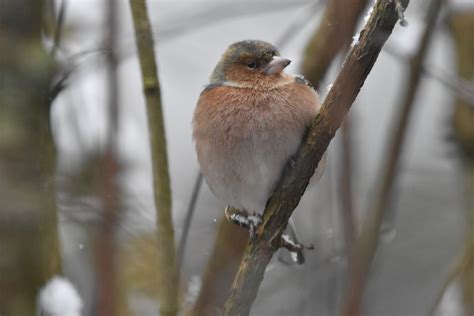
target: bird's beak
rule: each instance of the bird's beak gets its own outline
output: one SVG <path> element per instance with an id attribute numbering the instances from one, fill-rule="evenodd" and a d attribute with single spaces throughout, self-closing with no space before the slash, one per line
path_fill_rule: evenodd
<path id="1" fill-rule="evenodd" d="M 277 56 L 273 56 L 272 59 L 265 69 L 265 73 L 268 75 L 276 74 L 277 73 L 281 73 L 285 67 L 287 67 L 291 62 L 291 60 L 287 59 Z"/>

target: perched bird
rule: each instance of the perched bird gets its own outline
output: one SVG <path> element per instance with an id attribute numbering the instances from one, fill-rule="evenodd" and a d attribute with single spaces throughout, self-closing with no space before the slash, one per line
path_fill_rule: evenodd
<path id="1" fill-rule="evenodd" d="M 199 165 L 206 181 L 214 195 L 229 205 L 233 209 L 239 210 L 227 215 L 230 219 L 249 229 L 254 237 L 256 227 L 260 224 L 265 205 L 276 185 L 288 160 L 295 154 L 309 125 L 319 110 L 320 102 L 316 92 L 303 77 L 283 73 L 290 60 L 281 57 L 277 49 L 272 45 L 263 41 L 249 40 L 232 44 L 225 52 L 212 73 L 209 84 L 204 88 L 198 100 L 193 119 L 193 133 Z"/>

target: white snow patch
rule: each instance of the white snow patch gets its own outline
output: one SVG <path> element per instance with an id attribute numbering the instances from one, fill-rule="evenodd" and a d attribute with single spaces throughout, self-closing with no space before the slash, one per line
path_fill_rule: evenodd
<path id="1" fill-rule="evenodd" d="M 370 18 L 370 17 L 373 12 L 374 8 L 377 3 L 377 0 L 374 0 L 374 1 L 370 8 L 369 8 L 367 13 L 364 18 L 364 26 L 367 23 Z"/>
<path id="2" fill-rule="evenodd" d="M 54 276 L 40 291 L 38 299 L 38 314 L 42 316 L 80 316 L 83 305 L 82 301 L 76 289 L 72 283 L 64 277 Z"/>
<path id="3" fill-rule="evenodd" d="M 333 83 L 329 84 L 328 84 L 326 88 L 327 89 L 327 93 L 329 93 L 333 86 Z"/>
<path id="4" fill-rule="evenodd" d="M 351 48 L 352 48 L 359 44 L 359 38 L 360 34 L 358 33 L 357 33 L 353 36 L 353 40 L 351 44 Z"/>
<path id="5" fill-rule="evenodd" d="M 365 17 L 364 18 L 364 22 L 367 23 L 370 18 L 371 15 L 374 9 L 374 8 L 375 7 L 371 6 L 368 11 Z"/>

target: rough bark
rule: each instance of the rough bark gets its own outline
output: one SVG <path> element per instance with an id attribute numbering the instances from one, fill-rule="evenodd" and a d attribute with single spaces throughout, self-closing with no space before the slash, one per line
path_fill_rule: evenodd
<path id="1" fill-rule="evenodd" d="M 323 103 L 321 111 L 313 121 L 295 157 L 288 163 L 276 188 L 268 202 L 264 215 L 264 220 L 256 240 L 249 243 L 235 279 L 229 296 L 224 307 L 223 315 L 248 315 L 264 275 L 265 269 L 272 256 L 279 246 L 281 234 L 286 226 L 289 218 L 299 202 L 314 171 L 352 104 L 374 64 L 381 49 L 391 32 L 398 18 L 394 3 L 389 0 L 377 2 L 371 17 L 361 33 L 359 43 L 352 48 L 331 90 Z M 403 1 L 404 8 L 410 1 Z"/>

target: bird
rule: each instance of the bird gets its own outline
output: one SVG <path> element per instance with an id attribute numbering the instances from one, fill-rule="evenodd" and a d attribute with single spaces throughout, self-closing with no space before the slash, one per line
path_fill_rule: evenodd
<path id="1" fill-rule="evenodd" d="M 275 188 L 287 162 L 297 151 L 308 128 L 320 109 L 320 100 L 316 91 L 302 76 L 288 74 L 284 71 L 291 61 L 282 57 L 276 47 L 269 43 L 258 40 L 246 40 L 231 44 L 224 53 L 212 72 L 208 83 L 199 96 L 193 118 L 193 135 L 198 163 L 205 180 L 213 194 L 228 205 L 226 215 L 230 220 L 249 229 L 251 237 L 255 237 L 257 227 L 261 224 L 263 212 L 268 199 Z"/>

